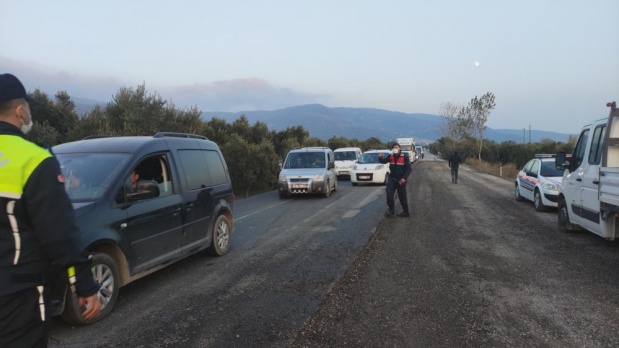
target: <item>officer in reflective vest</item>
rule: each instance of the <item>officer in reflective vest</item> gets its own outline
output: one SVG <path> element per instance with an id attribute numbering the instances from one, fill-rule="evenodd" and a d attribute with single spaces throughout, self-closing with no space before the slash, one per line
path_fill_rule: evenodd
<path id="1" fill-rule="evenodd" d="M 407 154 L 401 152 L 400 144 L 396 143 L 392 147 L 392 153 L 386 158 L 384 158 L 383 154 L 379 152 L 379 161 L 382 163 L 389 163 L 390 171 L 389 180 L 386 189 L 386 196 L 388 208 L 386 215 L 390 216 L 394 216 L 394 194 L 397 189 L 399 200 L 403 210 L 398 216 L 405 217 L 409 217 L 409 209 L 407 199 L 406 185 L 408 176 L 410 175 L 411 169 L 410 160 Z"/>
<path id="2" fill-rule="evenodd" d="M 64 180 L 58 162 L 50 153 L 24 138 L 33 125 L 30 107 L 31 98 L 27 95 L 24 87 L 16 77 L 10 74 L 0 74 L 0 347 L 47 347 L 50 319 L 47 313 L 47 294 L 48 276 L 52 265 L 64 268 L 67 273 L 71 290 L 76 292 L 80 306 L 86 307 L 82 316 L 88 320 L 97 316 L 101 309 L 99 290 L 90 269 L 91 263 L 79 246 L 79 232 L 76 226 L 73 209 L 64 188 Z"/>

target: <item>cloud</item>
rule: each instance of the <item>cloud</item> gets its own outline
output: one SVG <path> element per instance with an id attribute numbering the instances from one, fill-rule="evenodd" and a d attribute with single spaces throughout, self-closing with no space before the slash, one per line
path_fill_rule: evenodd
<path id="1" fill-rule="evenodd" d="M 326 94 L 313 94 L 295 91 L 289 88 L 275 86 L 260 78 L 247 78 L 212 82 L 207 84 L 198 84 L 179 86 L 173 94 L 200 107 L 205 111 L 237 111 L 262 109 L 269 110 L 303 104 L 318 103 L 327 103 L 333 98 Z"/>
<path id="2" fill-rule="evenodd" d="M 115 77 L 91 74 L 87 75 L 60 70 L 35 62 L 27 62 L 14 60 L 0 56 L 0 73 L 10 72 L 18 77 L 26 87 L 28 91 L 39 89 L 51 97 L 59 91 L 65 91 L 74 99 L 80 98 L 89 99 L 101 102 L 109 102 L 121 87 L 134 88 L 144 83 L 148 93 L 156 93 L 179 108 L 183 108 L 196 106 L 203 111 L 223 111 L 270 110 L 303 104 L 320 103 L 326 104 L 333 100 L 332 96 L 325 94 L 314 94 L 296 91 L 289 88 L 275 86 L 260 78 L 250 78 L 226 80 L 188 85 L 165 86 L 151 85 L 147 77 L 142 81 L 132 82 L 122 81 Z"/>

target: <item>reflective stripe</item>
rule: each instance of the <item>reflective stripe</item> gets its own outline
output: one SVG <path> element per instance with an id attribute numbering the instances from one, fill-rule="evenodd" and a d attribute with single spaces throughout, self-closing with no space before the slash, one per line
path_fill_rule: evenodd
<path id="1" fill-rule="evenodd" d="M 39 301 L 38 301 L 41 319 L 41 321 L 45 321 L 45 313 L 46 315 L 45 309 L 45 305 L 43 293 L 44 293 L 44 287 L 42 286 L 37 286 L 37 289 L 39 293 Z"/>
<path id="2" fill-rule="evenodd" d="M 69 281 L 71 291 L 74 293 L 76 292 L 76 286 L 75 288 L 76 280 L 76 270 L 74 266 L 72 266 L 67 269 L 67 270 Z"/>
<path id="3" fill-rule="evenodd" d="M 19 232 L 18 224 L 14 214 L 15 201 L 9 201 L 7 204 L 7 213 L 11 228 L 14 240 L 15 250 L 13 265 L 17 264 L 20 256 L 21 250 L 21 238 Z"/>

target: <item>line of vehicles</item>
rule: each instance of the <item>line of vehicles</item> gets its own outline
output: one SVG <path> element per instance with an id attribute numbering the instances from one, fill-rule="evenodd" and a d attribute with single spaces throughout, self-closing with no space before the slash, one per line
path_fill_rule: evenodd
<path id="1" fill-rule="evenodd" d="M 569 154 L 562 152 L 552 155 L 539 155 L 527 163 L 519 173 L 515 181 L 515 196 L 517 200 L 532 200 L 537 211 L 544 211 L 548 207 L 556 207 L 558 211 L 558 224 L 563 231 L 585 229 L 606 239 L 613 240 L 619 237 L 619 112 L 615 102 L 606 104 L 610 109 L 609 116 L 589 123 L 583 127 L 573 152 Z"/>
<path id="2" fill-rule="evenodd" d="M 391 150 L 371 150 L 364 152 L 358 147 L 348 147 L 332 150 L 327 147 L 308 147 L 291 150 L 286 157 L 279 175 L 277 186 L 280 198 L 285 199 L 294 194 L 320 194 L 328 198 L 332 192 L 337 191 L 338 178 L 349 176 L 353 187 L 362 183 L 387 184 L 389 173 L 389 165 L 380 163 L 378 155 L 382 153 L 388 155 Z M 423 147 L 415 145 L 413 138 L 396 138 L 403 152 L 408 152 L 411 163 L 423 157 Z"/>

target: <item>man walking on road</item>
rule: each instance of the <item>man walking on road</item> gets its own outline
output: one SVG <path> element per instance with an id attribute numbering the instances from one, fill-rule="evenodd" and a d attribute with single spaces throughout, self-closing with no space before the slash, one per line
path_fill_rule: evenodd
<path id="1" fill-rule="evenodd" d="M 461 161 L 457 151 L 454 151 L 454 154 L 449 158 L 448 163 L 448 164 L 451 169 L 451 171 L 452 183 L 457 184 L 458 173 L 459 165 Z"/>
<path id="2" fill-rule="evenodd" d="M 397 189 L 399 200 L 403 210 L 398 216 L 403 217 L 409 217 L 409 211 L 406 188 L 407 179 L 411 171 L 410 159 L 406 153 L 402 153 L 399 144 L 395 143 L 392 147 L 392 153 L 387 158 L 383 158 L 383 153 L 378 153 L 379 161 L 384 164 L 389 163 L 390 169 L 390 173 L 388 183 L 386 189 L 386 196 L 388 207 L 387 216 L 394 216 L 394 194 Z"/>
<path id="3" fill-rule="evenodd" d="M 29 97 L 20 81 L 12 74 L 0 74 L 0 347 L 47 347 L 48 341 L 50 317 L 47 304 L 49 279 L 52 266 L 58 267 L 66 273 L 71 290 L 77 294 L 79 306 L 85 308 L 81 315 L 87 320 L 95 318 L 100 312 L 99 287 L 94 280 L 90 261 L 79 248 L 79 231 L 76 226 L 73 208 L 65 190 L 64 177 L 57 161 L 48 151 L 23 138 L 33 125 Z"/>

